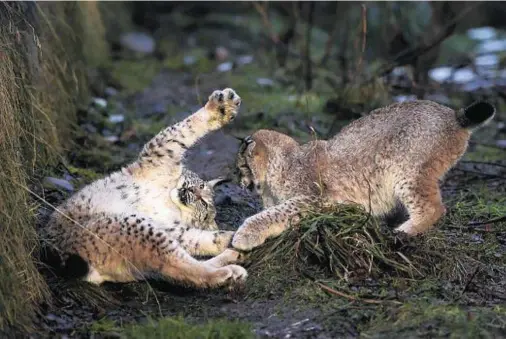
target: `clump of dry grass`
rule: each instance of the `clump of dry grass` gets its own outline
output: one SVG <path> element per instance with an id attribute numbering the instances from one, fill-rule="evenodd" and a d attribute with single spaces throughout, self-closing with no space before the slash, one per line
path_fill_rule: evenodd
<path id="1" fill-rule="evenodd" d="M 390 277 L 397 278 L 422 279 L 427 277 L 448 279 L 461 281 L 466 279 L 479 262 L 470 255 L 475 249 L 464 246 L 458 238 L 445 237 L 439 228 L 421 236 L 409 238 L 401 234 L 395 234 L 392 229 L 366 213 L 362 207 L 354 205 L 333 205 L 317 211 L 309 211 L 299 224 L 251 253 L 248 261 L 252 271 L 259 271 L 267 265 L 274 263 L 282 263 L 283 268 L 292 267 L 298 272 L 316 279 L 334 278 L 339 280 L 354 281 L 366 278 L 383 278 Z"/>
<path id="2" fill-rule="evenodd" d="M 49 298 L 47 285 L 36 269 L 33 259 L 38 247 L 34 224 L 36 202 L 31 199 L 28 188 L 31 177 L 40 169 L 56 160 L 69 138 L 77 107 L 87 95 L 85 76 L 88 61 L 84 51 L 105 43 L 100 28 L 96 2 L 70 3 L 1 2 L 0 7 L 0 80 L 0 163 L 0 224 L 2 228 L 0 240 L 0 334 L 11 328 L 29 330 L 38 304 Z"/>
<path id="3" fill-rule="evenodd" d="M 253 268 L 271 260 L 282 260 L 291 264 L 301 271 L 306 271 L 316 268 L 340 279 L 349 279 L 357 277 L 370 276 L 378 276 L 387 270 L 410 276 L 414 276 L 419 273 L 416 268 L 405 255 L 397 250 L 399 240 L 366 213 L 362 207 L 355 205 L 342 205 L 327 206 L 322 210 L 308 212 L 296 227 L 289 230 L 252 253 L 250 258 Z"/>

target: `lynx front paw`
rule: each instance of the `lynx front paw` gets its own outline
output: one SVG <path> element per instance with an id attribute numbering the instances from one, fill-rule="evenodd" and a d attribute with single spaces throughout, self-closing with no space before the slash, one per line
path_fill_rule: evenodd
<path id="1" fill-rule="evenodd" d="M 223 267 L 232 264 L 236 264 L 244 262 L 245 256 L 244 254 L 233 249 L 227 249 L 220 254 L 206 261 L 206 264 L 208 264 L 214 267 Z"/>
<path id="2" fill-rule="evenodd" d="M 251 232 L 247 232 L 239 230 L 235 235 L 232 241 L 232 246 L 236 249 L 243 251 L 250 251 L 255 248 L 261 245 L 265 242 L 265 239 L 258 234 Z"/>
<path id="3" fill-rule="evenodd" d="M 210 116 L 209 123 L 214 127 L 218 128 L 225 125 L 234 120 L 237 115 L 241 102 L 241 98 L 237 95 L 233 89 L 227 88 L 221 91 L 218 90 L 213 92 L 209 98 L 208 102 L 206 103 L 205 108 Z"/>

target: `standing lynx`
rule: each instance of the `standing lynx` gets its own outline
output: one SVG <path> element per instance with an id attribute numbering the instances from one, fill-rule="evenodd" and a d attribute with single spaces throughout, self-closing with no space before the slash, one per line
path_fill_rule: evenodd
<path id="1" fill-rule="evenodd" d="M 496 108 L 485 102 L 477 102 L 466 108 L 457 111 L 430 101 L 416 101 L 395 104 L 374 110 L 368 115 L 351 123 L 333 138 L 327 141 L 316 141 L 301 145 L 288 136 L 269 130 L 261 130 L 246 138 L 238 153 L 237 164 L 241 184 L 255 190 L 261 195 L 266 209 L 248 218 L 234 235 L 232 246 L 239 250 L 249 250 L 262 244 L 267 238 L 277 236 L 287 228 L 290 220 L 310 205 L 317 208 L 319 202 L 343 203 L 350 202 L 361 204 L 374 215 L 384 215 L 392 209 L 399 200 L 409 212 L 409 219 L 395 229 L 411 235 L 423 233 L 434 225 L 445 211 L 437 181 L 460 159 L 466 150 L 472 130 L 492 119 Z"/>
<path id="2" fill-rule="evenodd" d="M 125 282 L 157 276 L 198 287 L 215 287 L 243 280 L 247 274 L 243 267 L 227 264 L 236 259 L 236 251 L 226 250 L 234 232 L 217 231 L 214 219 L 215 212 L 213 201 L 212 187 L 217 181 L 204 182 L 196 174 L 185 169 L 182 164 L 186 150 L 208 133 L 219 129 L 236 117 L 241 99 L 231 88 L 213 92 L 205 106 L 184 120 L 163 130 L 145 145 L 137 161 L 106 177 L 90 184 L 73 195 L 53 212 L 47 227 L 43 228 L 42 236 L 64 261 L 71 255 L 79 255 L 88 265 L 88 272 L 84 280 L 97 284 L 107 281 Z M 197 261 L 192 255 L 218 256 L 206 261 Z"/>

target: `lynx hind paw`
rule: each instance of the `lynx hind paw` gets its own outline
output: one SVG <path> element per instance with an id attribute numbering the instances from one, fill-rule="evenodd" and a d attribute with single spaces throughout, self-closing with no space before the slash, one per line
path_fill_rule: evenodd
<path id="1" fill-rule="evenodd" d="M 237 265 L 229 265 L 225 267 L 229 268 L 232 272 L 232 276 L 230 277 L 230 281 L 232 285 L 244 283 L 245 282 L 248 275 L 247 270 L 241 266 Z"/>
<path id="2" fill-rule="evenodd" d="M 208 101 L 205 107 L 211 116 L 211 122 L 217 122 L 221 125 L 224 125 L 234 120 L 237 115 L 241 103 L 241 99 L 234 90 L 230 88 L 225 88 L 227 89 L 214 91 L 210 96 Z"/>

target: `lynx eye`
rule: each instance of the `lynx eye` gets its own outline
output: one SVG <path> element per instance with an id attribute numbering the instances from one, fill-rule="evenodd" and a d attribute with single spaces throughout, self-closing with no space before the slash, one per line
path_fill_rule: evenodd
<path id="1" fill-rule="evenodd" d="M 204 183 L 201 183 L 199 187 L 200 189 L 204 189 L 205 186 Z"/>

